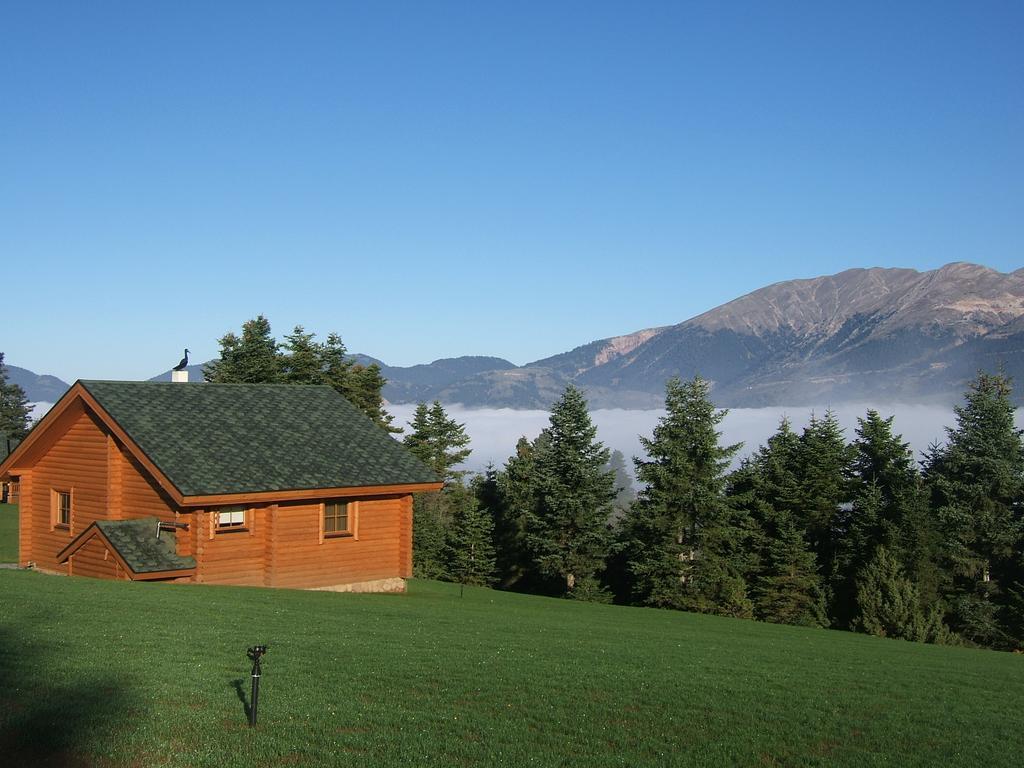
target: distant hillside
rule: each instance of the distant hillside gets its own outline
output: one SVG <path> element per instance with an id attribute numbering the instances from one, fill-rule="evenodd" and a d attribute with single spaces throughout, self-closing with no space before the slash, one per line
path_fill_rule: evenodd
<path id="1" fill-rule="evenodd" d="M 4 365 L 9 382 L 16 384 L 22 388 L 31 402 L 45 402 L 54 403 L 63 395 L 70 385 L 58 378 L 50 375 L 40 375 L 26 369 L 11 365 Z"/>
<path id="2" fill-rule="evenodd" d="M 438 398 L 446 399 L 443 393 L 450 387 L 469 380 L 482 373 L 510 371 L 516 368 L 514 364 L 501 358 L 476 356 L 440 359 L 428 364 L 423 364 L 407 367 L 388 366 L 380 361 L 365 355 L 355 355 L 357 362 L 364 365 L 375 363 L 381 367 L 382 375 L 388 380 L 382 393 L 387 401 L 398 403 L 416 402 Z"/>

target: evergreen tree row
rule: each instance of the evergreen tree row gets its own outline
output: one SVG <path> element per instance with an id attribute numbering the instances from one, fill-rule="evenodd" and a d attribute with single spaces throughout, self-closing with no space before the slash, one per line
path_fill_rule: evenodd
<path id="1" fill-rule="evenodd" d="M 439 403 L 418 408 L 406 443 L 447 480 L 444 491 L 416 499 L 415 558 L 418 575 L 589 600 L 621 602 L 807 626 L 840 628 L 888 637 L 936 643 L 964 643 L 1002 649 L 1024 648 L 1024 442 L 1014 424 L 1010 381 L 1002 374 L 982 374 L 972 382 L 943 446 L 931 446 L 918 467 L 908 444 L 893 430 L 893 420 L 871 410 L 859 420 L 854 439 L 848 443 L 833 412 L 814 417 L 798 434 L 786 419 L 764 445 L 729 471 L 740 445 L 722 445 L 719 426 L 727 411 L 714 408 L 704 379 L 667 383 L 665 413 L 650 437 L 640 438 L 646 456 L 633 459 L 641 490 L 631 502 L 622 470 L 598 439 L 581 392 L 570 385 L 552 409 L 550 424 L 533 442 L 522 438 L 502 469 L 492 468 L 466 485 L 455 468 L 469 455 L 463 427 L 450 421 Z"/>
<path id="2" fill-rule="evenodd" d="M 263 315 L 243 323 L 241 337 L 230 331 L 220 339 L 220 357 L 204 366 L 204 380 L 213 383 L 271 383 L 328 385 L 334 388 L 362 410 L 379 425 L 390 432 L 401 432 L 391 425 L 393 418 L 384 408 L 382 390 L 386 382 L 378 365 L 361 366 L 352 359 L 337 332 L 329 334 L 324 342 L 317 342 L 315 334 L 306 332 L 303 326 L 298 326 L 280 343 L 273 337 L 269 321 Z"/>

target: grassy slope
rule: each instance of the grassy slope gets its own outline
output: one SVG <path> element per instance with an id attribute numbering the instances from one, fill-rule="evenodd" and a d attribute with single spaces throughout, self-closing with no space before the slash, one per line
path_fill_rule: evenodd
<path id="1" fill-rule="evenodd" d="M 723 764 L 854 765 L 1016 764 L 1024 745 L 1019 708 L 1024 684 L 1024 658 L 992 652 L 932 647 L 836 632 L 808 630 L 663 611 L 586 605 L 471 588 L 461 600 L 456 586 L 414 581 L 406 596 L 349 595 L 262 589 L 104 582 L 0 570 L 0 752 L 24 764 L 220 766 L 333 765 L 415 766 L 506 765 L 578 766 Z M 242 699 L 249 685 L 245 647 L 256 642 L 269 642 L 257 730 L 246 729 Z"/>
<path id="2" fill-rule="evenodd" d="M 0 563 L 13 563 L 18 561 L 18 506 L 9 504 L 0 504 Z"/>

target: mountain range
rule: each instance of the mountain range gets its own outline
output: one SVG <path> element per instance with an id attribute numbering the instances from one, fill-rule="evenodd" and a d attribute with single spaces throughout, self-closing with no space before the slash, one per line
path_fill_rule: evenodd
<path id="1" fill-rule="evenodd" d="M 651 328 L 586 344 L 564 353 L 516 367 L 501 359 L 501 365 L 486 369 L 488 358 L 459 358 L 467 362 L 461 370 L 450 359 L 412 368 L 385 368 L 385 396 L 396 402 L 429 399 L 472 406 L 546 408 L 570 381 L 586 391 L 591 407 L 650 408 L 661 404 L 665 381 L 675 374 L 687 379 L 698 373 L 712 382 L 712 396 L 720 406 L 751 407 L 858 401 L 955 403 L 978 369 L 995 370 L 1000 367 L 1020 381 L 1024 371 L 1024 269 L 1006 274 L 976 264 L 954 263 L 932 271 L 891 268 L 851 269 L 832 276 L 786 281 L 767 286 L 676 325 Z M 424 368 L 454 373 L 447 379 L 439 375 L 428 383 L 421 373 Z M 414 397 L 410 388 L 412 371 L 416 371 Z"/>
<path id="2" fill-rule="evenodd" d="M 960 399 L 966 383 L 979 369 L 994 370 L 1000 366 L 1019 380 L 1024 371 L 1024 269 L 1005 274 L 980 265 L 958 262 L 930 271 L 893 268 L 851 269 L 835 275 L 775 283 L 676 325 L 650 328 L 592 342 L 569 351 L 520 366 L 496 357 L 458 357 L 410 367 L 389 366 L 364 354 L 355 356 L 361 363 L 377 362 L 388 381 L 383 394 L 389 402 L 400 403 L 434 399 L 474 407 L 548 408 L 570 381 L 585 390 L 592 407 L 647 408 L 661 405 L 665 381 L 675 374 L 686 379 L 698 373 L 712 382 L 712 395 L 719 406 L 750 407 L 853 401 L 953 403 Z M 192 380 L 201 380 L 201 366 L 193 366 Z"/>

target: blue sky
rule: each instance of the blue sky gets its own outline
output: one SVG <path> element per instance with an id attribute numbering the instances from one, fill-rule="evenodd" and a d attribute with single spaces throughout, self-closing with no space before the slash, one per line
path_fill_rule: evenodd
<path id="1" fill-rule="evenodd" d="M 494 354 L 522 364 L 603 337 L 682 320 L 770 282 L 864 266 L 934 267 L 962 259 L 1009 271 L 1024 265 L 1024 3 L 948 3 L 254 3 L 6 3 L 0 8 L 0 255 L 6 268 L 0 347 L 9 363 L 64 377 L 146 378 L 174 364 L 186 345 L 202 360 L 216 355 L 216 338 L 259 312 L 268 315 L 279 337 L 298 322 L 317 332 L 339 331 L 350 348 L 400 366 L 465 354 Z"/>

